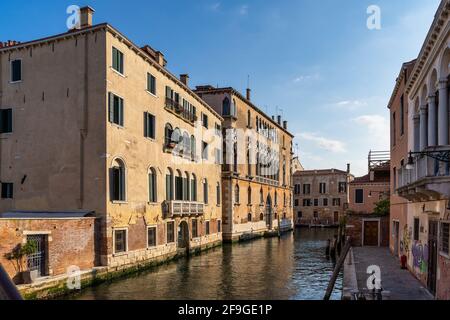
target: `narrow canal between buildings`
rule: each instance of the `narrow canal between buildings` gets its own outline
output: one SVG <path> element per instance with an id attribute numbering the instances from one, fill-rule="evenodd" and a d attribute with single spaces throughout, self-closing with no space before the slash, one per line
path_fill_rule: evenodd
<path id="1" fill-rule="evenodd" d="M 164 265 L 130 278 L 87 289 L 76 299 L 95 299 L 104 300 L 111 299 L 180 300 L 203 299 L 246 299 L 318 300 L 322 299 L 331 276 L 334 266 L 333 262 L 325 257 L 325 250 L 328 239 L 332 239 L 337 230 L 330 229 L 310 229 L 304 228 L 285 235 L 281 238 L 262 239 L 234 245 L 226 245 L 203 254 Z M 340 299 L 342 287 L 342 277 L 340 275 L 331 299 Z"/>

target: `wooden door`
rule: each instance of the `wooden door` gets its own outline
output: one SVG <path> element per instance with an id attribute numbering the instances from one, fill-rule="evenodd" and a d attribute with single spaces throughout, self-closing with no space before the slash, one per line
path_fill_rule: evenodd
<path id="1" fill-rule="evenodd" d="M 438 250 L 437 246 L 438 236 L 438 221 L 429 221 L 428 247 L 428 274 L 427 285 L 429 290 L 432 294 L 436 294 L 436 284 L 437 262 L 437 258 Z"/>
<path id="2" fill-rule="evenodd" d="M 379 245 L 378 241 L 379 233 L 378 227 L 379 229 L 379 225 L 378 221 L 364 221 L 364 234 L 363 245 L 366 246 L 377 246 Z"/>

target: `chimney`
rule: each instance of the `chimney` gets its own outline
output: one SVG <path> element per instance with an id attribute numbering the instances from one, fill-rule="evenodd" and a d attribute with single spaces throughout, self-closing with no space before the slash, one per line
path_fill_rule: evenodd
<path id="1" fill-rule="evenodd" d="M 166 61 L 164 57 L 164 54 L 160 51 L 156 51 L 155 54 L 156 60 L 160 66 L 165 67 L 166 65 Z"/>
<path id="2" fill-rule="evenodd" d="M 351 165 L 349 162 L 347 165 L 347 173 L 350 174 L 351 169 Z"/>
<path id="3" fill-rule="evenodd" d="M 251 89 L 249 88 L 247 88 L 246 92 L 246 96 L 247 100 L 249 100 L 250 102 L 251 98 Z"/>
<path id="4" fill-rule="evenodd" d="M 277 122 L 280 126 L 281 124 L 281 115 L 278 115 L 277 118 Z"/>
<path id="5" fill-rule="evenodd" d="M 189 86 L 188 83 L 189 79 L 189 75 L 187 74 L 181 74 L 180 76 L 180 80 L 184 85 Z"/>
<path id="6" fill-rule="evenodd" d="M 87 6 L 80 8 L 80 27 L 83 28 L 91 27 L 93 23 L 93 15 L 95 11 L 94 9 L 88 6 Z"/>
<path id="7" fill-rule="evenodd" d="M 286 131 L 288 127 L 288 121 L 283 121 L 283 127 Z"/>

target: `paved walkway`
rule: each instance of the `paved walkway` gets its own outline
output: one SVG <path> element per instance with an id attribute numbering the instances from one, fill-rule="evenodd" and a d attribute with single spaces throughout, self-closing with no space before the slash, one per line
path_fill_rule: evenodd
<path id="1" fill-rule="evenodd" d="M 368 247 L 353 247 L 353 254 L 357 280 L 359 289 L 367 288 L 367 280 L 369 276 L 366 272 L 368 266 L 375 265 L 379 266 L 381 270 L 382 289 L 390 292 L 390 300 L 432 300 L 433 296 L 428 291 L 408 270 L 401 270 L 399 261 L 390 253 L 388 248 Z"/>

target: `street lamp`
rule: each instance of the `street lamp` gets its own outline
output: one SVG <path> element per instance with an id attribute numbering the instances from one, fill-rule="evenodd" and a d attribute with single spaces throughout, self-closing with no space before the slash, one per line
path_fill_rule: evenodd
<path id="1" fill-rule="evenodd" d="M 428 156 L 441 162 L 450 163 L 450 150 L 442 150 L 438 151 L 426 151 L 414 152 L 410 151 L 409 154 L 408 161 L 406 166 L 406 170 L 412 170 L 414 167 L 414 160 L 413 155 Z"/>

